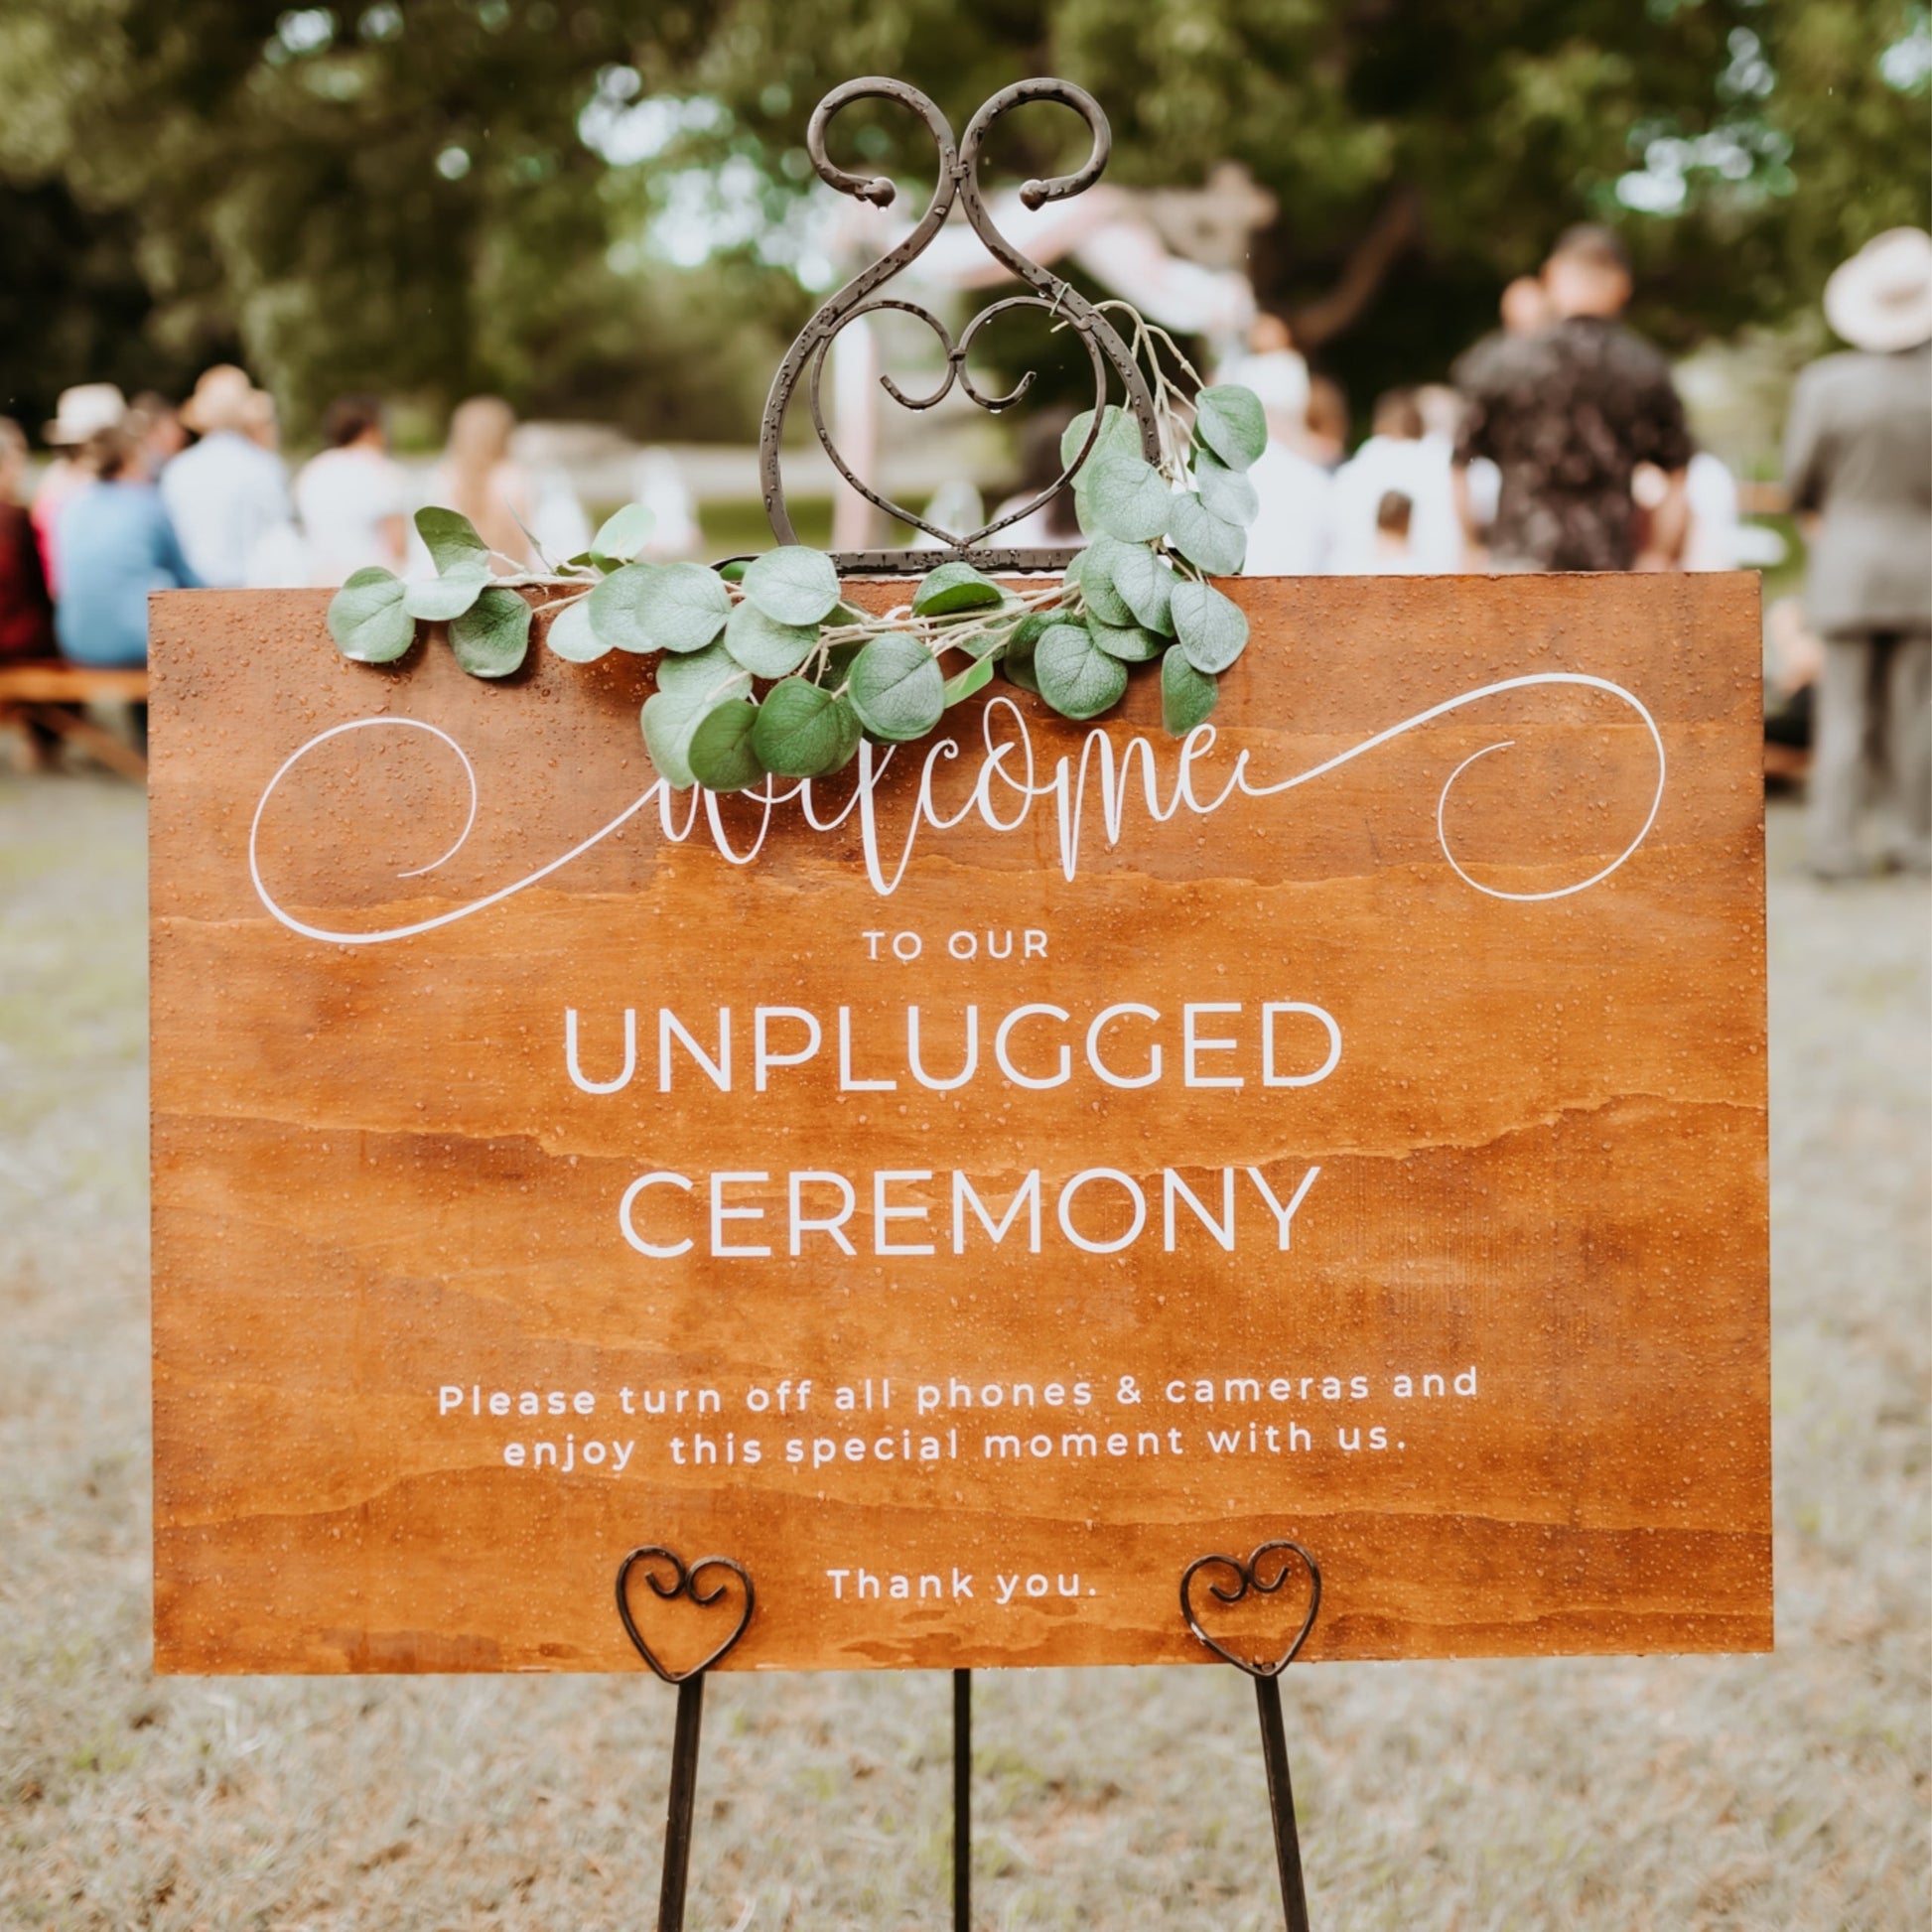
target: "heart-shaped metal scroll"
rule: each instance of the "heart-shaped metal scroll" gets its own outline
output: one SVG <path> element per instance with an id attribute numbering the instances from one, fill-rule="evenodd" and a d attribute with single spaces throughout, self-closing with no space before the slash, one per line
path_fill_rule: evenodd
<path id="1" fill-rule="evenodd" d="M 755 1604 L 754 1587 L 748 1572 L 736 1560 L 718 1555 L 701 1558 L 687 1568 L 675 1553 L 661 1546 L 639 1546 L 625 1555 L 617 1574 L 616 1590 L 618 1610 L 628 1638 L 652 1672 L 665 1682 L 676 1686 L 712 1667 L 734 1648 L 751 1621 Z M 697 1664 L 683 1671 L 672 1671 L 662 1662 L 639 1629 L 631 1611 L 627 1588 L 631 1571 L 641 1563 L 646 1584 L 662 1602 L 686 1594 L 699 1609 L 709 1609 L 724 1597 L 729 1584 L 722 1577 L 708 1592 L 699 1582 L 706 1572 L 721 1571 L 737 1578 L 743 1588 L 743 1602 L 736 1622 L 720 1643 Z M 663 1582 L 652 1565 L 661 1562 L 670 1566 L 671 1582 Z"/>
<path id="2" fill-rule="evenodd" d="M 915 86 L 881 75 L 847 81 L 821 99 L 806 130 L 806 151 L 819 177 L 836 192 L 881 208 L 894 203 L 897 191 L 890 178 L 852 175 L 832 162 L 826 147 L 828 125 L 843 108 L 859 100 L 878 99 L 909 108 L 923 120 L 936 146 L 937 170 L 929 206 L 908 234 L 828 299 L 801 331 L 779 365 L 767 399 L 759 442 L 760 483 L 768 520 L 780 544 L 796 543 L 779 464 L 783 425 L 793 392 L 804 379 L 815 436 L 846 483 L 888 517 L 922 531 L 940 545 L 936 551 L 864 551 L 834 557 L 845 568 L 920 575 L 940 558 L 963 559 L 991 569 L 1061 569 L 1072 549 L 989 548 L 988 540 L 1049 502 L 1096 451 L 1110 378 L 1117 380 L 1139 429 L 1143 458 L 1158 465 L 1162 448 L 1152 392 L 1130 346 L 1105 315 L 1062 278 L 1025 255 L 997 227 L 978 178 L 982 152 L 994 122 L 1019 105 L 1049 100 L 1075 111 L 1087 125 L 1092 144 L 1086 162 L 1072 174 L 1025 183 L 1019 199 L 1030 210 L 1077 196 L 1098 182 L 1111 152 L 1111 133 L 1097 100 L 1070 82 L 1043 77 L 1017 82 L 994 95 L 978 110 L 958 144 L 941 110 Z M 885 310 L 906 314 L 929 329 L 945 358 L 944 378 L 928 396 L 914 397 L 882 373 L 883 389 L 904 409 L 931 409 L 958 386 L 972 404 L 996 414 L 1018 402 L 1034 382 L 1030 372 L 1003 396 L 983 393 L 966 366 L 976 337 L 994 319 L 1022 308 L 1041 311 L 1083 341 L 1095 383 L 1092 417 L 1084 442 L 1052 483 L 968 533 L 947 531 L 873 487 L 847 463 L 826 423 L 821 393 L 825 362 L 834 341 L 849 324 Z M 937 235 L 956 206 L 997 264 L 1032 291 L 1000 300 L 980 312 L 955 341 L 942 323 L 918 303 L 875 292 L 914 261 Z"/>
<path id="3" fill-rule="evenodd" d="M 1182 1574 L 1179 1588 L 1180 1609 L 1191 1633 L 1203 1645 L 1251 1677 L 1270 1679 L 1279 1677 L 1300 1653 L 1315 1622 L 1320 1603 L 1321 1579 L 1318 1567 L 1309 1550 L 1289 1539 L 1261 1543 L 1246 1561 L 1224 1554 L 1207 1554 L 1192 1561 Z M 1300 1627 L 1284 1654 L 1276 1661 L 1246 1658 L 1231 1650 L 1202 1627 L 1191 1600 L 1191 1588 L 1197 1573 L 1214 1568 L 1225 1570 L 1234 1580 L 1230 1587 L 1208 1580 L 1208 1593 L 1223 1604 L 1237 1604 L 1252 1591 L 1269 1596 L 1281 1589 L 1297 1561 L 1307 1572 L 1310 1585 L 1309 1606 Z M 1268 1558 L 1280 1557 L 1271 1579 L 1265 1567 Z"/>

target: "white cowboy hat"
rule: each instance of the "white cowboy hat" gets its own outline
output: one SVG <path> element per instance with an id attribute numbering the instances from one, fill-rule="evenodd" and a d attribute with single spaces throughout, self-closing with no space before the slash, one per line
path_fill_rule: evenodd
<path id="1" fill-rule="evenodd" d="M 1834 272 L 1824 291 L 1824 313 L 1834 332 L 1857 348 L 1876 352 L 1904 351 L 1932 340 L 1932 235 L 1918 228 L 1898 227 L 1879 234 Z"/>
<path id="2" fill-rule="evenodd" d="M 182 423 L 197 434 L 206 435 L 218 431 L 245 431 L 267 400 L 242 369 L 229 363 L 211 366 L 199 377 L 194 392 L 179 412 Z"/>
<path id="3" fill-rule="evenodd" d="M 56 419 L 44 426 L 43 440 L 53 448 L 75 448 L 86 442 L 94 433 L 119 426 L 128 411 L 125 397 L 118 386 L 107 381 L 71 386 L 59 394 Z"/>

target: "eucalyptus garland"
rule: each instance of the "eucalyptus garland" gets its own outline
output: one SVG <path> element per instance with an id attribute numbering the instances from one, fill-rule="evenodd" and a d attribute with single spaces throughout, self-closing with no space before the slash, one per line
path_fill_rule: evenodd
<path id="1" fill-rule="evenodd" d="M 1074 467 L 1078 521 L 1090 539 L 1060 578 L 1016 593 L 961 560 L 939 563 L 901 606 L 877 617 L 847 605 L 831 558 L 797 544 L 718 567 L 636 562 L 652 531 L 649 511 L 631 503 L 608 518 L 586 552 L 539 575 L 493 576 L 491 551 L 465 517 L 444 509 L 422 509 L 415 521 L 438 575 L 410 583 L 379 567 L 354 572 L 330 604 L 328 628 L 345 657 L 372 665 L 395 661 L 412 647 L 419 624 L 444 624 L 456 660 L 474 676 L 501 679 L 522 667 L 535 615 L 549 614 L 546 647 L 571 662 L 592 662 L 613 650 L 658 655 L 654 691 L 641 708 L 641 730 L 651 761 L 670 784 L 730 793 L 775 777 L 818 778 L 843 768 L 865 738 L 882 745 L 911 744 L 934 732 L 947 710 L 1002 677 L 1072 721 L 1092 720 L 1120 703 L 1136 666 L 1158 663 L 1164 728 L 1182 737 L 1213 712 L 1219 680 L 1246 647 L 1250 627 L 1240 608 L 1206 579 L 1240 571 L 1258 499 L 1246 473 L 1267 447 L 1265 416 L 1254 393 L 1237 385 L 1199 386 L 1184 404 L 1161 371 L 1151 329 L 1135 316 L 1136 347 L 1152 365 L 1163 460 L 1146 462 L 1136 420 L 1116 405 L 1075 418 L 1062 437 L 1062 466 Z M 532 610 L 525 586 L 556 593 Z"/>

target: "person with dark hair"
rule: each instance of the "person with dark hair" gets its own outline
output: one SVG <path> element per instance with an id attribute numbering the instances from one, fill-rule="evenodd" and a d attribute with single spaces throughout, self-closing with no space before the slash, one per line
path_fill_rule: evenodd
<path id="1" fill-rule="evenodd" d="M 84 452 L 90 479 L 62 504 L 55 534 L 64 572 L 55 624 L 63 654 L 76 662 L 100 666 L 139 666 L 147 660 L 149 592 L 157 590 L 200 587 L 156 488 L 149 480 L 140 448 L 124 426 L 117 424 L 90 436 Z"/>
<path id="2" fill-rule="evenodd" d="M 1686 524 L 1686 473 L 1693 453 L 1682 404 L 1663 356 L 1619 322 L 1633 288 L 1628 259 L 1612 230 L 1585 223 L 1561 235 L 1541 276 L 1555 321 L 1531 333 L 1503 338 L 1457 366 L 1468 404 L 1454 454 L 1454 493 L 1471 549 L 1484 540 L 1471 505 L 1466 472 L 1474 460 L 1487 457 L 1500 471 L 1499 496 L 1487 537 L 1490 567 L 1550 571 L 1604 571 L 1667 568 L 1681 552 Z M 1666 477 L 1662 499 L 1641 524 L 1632 491 L 1633 472 L 1648 462 Z"/>
<path id="3" fill-rule="evenodd" d="M 1374 574 L 1419 574 L 1429 568 L 1418 556 L 1411 532 L 1415 506 L 1412 498 L 1400 489 L 1390 488 L 1383 492 L 1375 507 L 1375 545 Z"/>
<path id="4" fill-rule="evenodd" d="M 1346 395 L 1339 383 L 1327 375 L 1315 374 L 1311 377 L 1304 417 L 1303 446 L 1309 458 L 1330 474 L 1340 466 L 1347 452 L 1349 436 L 1349 410 Z"/>
<path id="5" fill-rule="evenodd" d="M 1336 475 L 1333 502 L 1333 540 L 1327 568 L 1332 574 L 1451 573 L 1462 565 L 1462 542 L 1451 485 L 1449 454 L 1443 442 L 1429 438 L 1416 389 L 1402 386 L 1383 393 L 1375 404 L 1371 435 Z M 1400 541 L 1393 541 L 1380 513 L 1392 496 L 1406 505 Z"/>
<path id="6" fill-rule="evenodd" d="M 407 556 L 408 479 L 387 453 L 383 409 L 376 397 L 357 394 L 338 397 L 327 410 L 323 424 L 328 446 L 301 470 L 294 486 L 295 503 L 307 545 L 309 582 L 319 586 L 341 585 L 354 570 L 372 565 L 400 571 Z"/>

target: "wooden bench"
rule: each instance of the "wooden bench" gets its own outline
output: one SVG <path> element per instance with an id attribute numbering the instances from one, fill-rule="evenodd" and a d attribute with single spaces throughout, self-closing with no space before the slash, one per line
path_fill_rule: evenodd
<path id="1" fill-rule="evenodd" d="M 0 663 L 0 726 L 18 723 L 38 725 L 75 744 L 103 765 L 136 781 L 145 781 L 148 761 L 140 751 L 76 711 L 68 708 L 98 700 L 146 703 L 150 691 L 146 668 L 99 668 L 54 659 Z"/>

